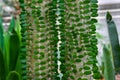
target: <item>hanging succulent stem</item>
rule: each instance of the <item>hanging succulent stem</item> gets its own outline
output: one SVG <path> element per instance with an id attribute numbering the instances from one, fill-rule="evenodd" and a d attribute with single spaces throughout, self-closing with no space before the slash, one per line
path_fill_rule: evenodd
<path id="1" fill-rule="evenodd" d="M 78 37 L 79 33 L 78 35 L 78 29 L 80 28 L 77 28 L 77 25 L 80 19 L 79 17 L 78 10 L 78 5 L 77 1 L 68 1 L 70 0 L 66 1 L 65 2 L 66 6 L 65 4 L 66 9 L 65 12 L 66 10 L 65 16 L 65 20 L 66 18 L 65 23 L 66 23 L 65 26 L 66 32 L 65 30 L 66 36 L 65 34 L 66 42 L 66 58 L 65 56 L 66 63 L 65 65 L 67 66 L 67 70 L 65 74 L 66 78 L 69 78 L 67 79 L 72 80 L 76 78 L 76 79 L 79 77 L 75 77 L 79 75 L 80 76 L 78 72 L 79 72 L 77 69 L 78 64 L 77 66 L 76 63 L 79 64 L 77 63 L 81 62 L 81 60 L 77 58 L 77 49 L 79 48 L 78 41 L 79 38 Z"/>
<path id="2" fill-rule="evenodd" d="M 96 57 L 97 53 L 97 42 L 96 38 L 95 33 L 96 28 L 94 24 L 98 21 L 92 17 L 97 17 L 97 9 L 98 5 L 96 0 L 48 0 L 50 1 L 44 0 L 46 1 L 40 0 L 33 0 L 33 1 L 29 3 L 29 1 L 24 4 L 30 5 L 25 8 L 21 6 L 22 10 L 23 11 L 27 11 L 25 10 L 28 9 L 28 14 L 31 18 L 26 17 L 28 16 L 24 16 L 30 20 L 26 20 L 25 25 L 26 23 L 28 24 L 33 23 L 27 27 L 29 28 L 27 29 L 32 29 L 31 31 L 29 30 L 26 31 L 26 28 L 23 33 L 27 32 L 30 38 L 34 37 L 32 38 L 34 39 L 28 39 L 25 42 L 29 43 L 30 45 L 25 46 L 25 49 L 28 48 L 27 51 L 31 51 L 32 48 L 34 52 L 34 59 L 33 58 L 29 58 L 28 65 L 31 66 L 31 70 L 32 68 L 34 73 L 35 74 L 29 73 L 35 76 L 30 79 L 34 78 L 36 80 L 48 80 L 46 79 L 55 80 L 83 80 L 98 79 L 100 78 L 98 68 L 96 63 L 97 63 Z M 34 62 L 34 66 L 30 65 L 29 64 L 33 64 Z M 21 14 L 27 14 L 24 12 Z M 30 55 L 26 55 L 29 57 L 31 56 Z M 33 52 L 30 52 L 31 55 Z M 20 2 L 23 3 L 25 2 Z M 22 23 L 21 26 L 23 25 Z"/>
<path id="3" fill-rule="evenodd" d="M 57 69 L 57 73 L 58 73 L 57 77 L 61 80 L 63 79 L 64 73 L 63 68 L 66 68 L 64 67 L 65 59 L 64 57 L 66 57 L 62 55 L 61 57 L 61 53 L 63 53 L 62 50 L 65 49 L 65 45 L 64 36 L 65 35 L 64 32 L 64 20 L 63 16 L 64 12 L 64 0 L 57 0 L 56 3 L 56 9 L 55 13 L 57 17 L 56 18 L 56 23 L 55 23 L 57 31 L 58 36 L 56 37 L 58 37 L 57 48 L 57 57 L 56 55 L 57 59 L 57 67 L 58 65 Z"/>
<path id="4" fill-rule="evenodd" d="M 80 63 L 79 64 L 81 65 L 74 65 L 74 70 L 72 72 L 74 71 L 77 72 L 72 74 L 76 74 L 81 75 L 80 78 L 78 76 L 78 79 L 84 79 L 87 80 L 87 78 L 90 79 L 92 75 L 91 76 L 92 72 L 92 68 L 94 69 L 95 76 L 94 74 L 93 77 L 95 78 L 99 78 L 100 76 L 99 77 L 99 72 L 97 72 L 97 68 L 96 63 L 97 63 L 96 59 L 97 51 L 97 45 L 96 47 L 97 41 L 95 35 L 95 31 L 96 29 L 94 23 L 96 23 L 96 20 L 91 17 L 93 17 L 97 16 L 97 4 L 89 1 L 90 0 L 79 1 L 75 0 L 77 1 L 66 1 L 66 3 L 69 7 L 66 6 L 67 12 L 68 10 L 68 14 L 66 15 L 67 21 L 66 25 L 68 28 L 67 27 L 66 33 L 69 37 L 70 41 L 67 41 L 70 43 L 71 40 L 71 43 L 75 46 L 71 48 L 73 52 L 74 49 L 74 54 L 72 54 L 74 59 L 72 60 L 75 60 L 76 64 Z M 91 66 L 94 64 L 96 69 L 95 70 L 94 67 Z M 93 10 L 95 15 L 91 14 L 93 13 L 92 10 Z M 73 79 L 74 79 L 71 75 L 70 77 Z M 89 7 L 92 5 L 93 5 L 93 7 Z M 78 74 L 78 72 L 79 72 L 81 73 Z M 72 41 L 72 39 L 73 37 L 73 41 Z M 92 48 L 93 46 L 94 50 Z M 74 76 L 75 78 L 77 77 L 75 76 Z M 67 31 L 69 31 L 68 33 Z M 70 36 L 71 36 L 71 39 L 70 37 Z M 73 42 L 74 42 L 73 44 L 72 42 Z M 69 44 L 67 44 L 69 45 L 71 45 Z M 94 43 L 94 47 L 93 45 Z M 93 57 L 93 61 L 92 59 Z M 75 64 L 74 62 L 73 64 Z M 77 70 L 78 69 L 80 70 Z"/>
<path id="5" fill-rule="evenodd" d="M 21 33 L 22 37 L 22 41 L 21 39 L 22 43 L 20 53 L 21 53 L 20 56 L 22 67 L 22 72 L 21 76 L 22 74 L 22 79 L 25 80 L 27 80 L 27 58 L 26 60 L 27 52 L 27 30 L 29 25 L 27 19 L 27 11 L 25 9 L 26 5 L 24 1 L 25 0 L 19 0 L 20 4 L 20 8 L 22 9 L 21 12 L 20 16 L 20 20 L 21 24 L 20 22 L 21 27 L 21 31 L 22 35 Z"/>
<path id="6" fill-rule="evenodd" d="M 25 17 L 27 17 L 27 21 L 28 23 L 26 24 L 30 24 L 29 25 L 26 31 L 27 31 L 27 42 L 26 40 L 27 46 L 26 45 L 27 51 L 27 58 L 26 56 L 27 60 L 27 75 L 29 80 L 30 80 L 34 79 L 34 75 L 35 77 L 34 72 L 34 56 L 33 58 L 34 54 L 35 49 L 34 49 L 36 45 L 34 44 L 35 40 L 35 39 L 32 38 L 35 37 L 35 26 L 33 18 L 33 13 L 31 12 L 33 12 L 31 7 L 34 6 L 30 3 L 32 2 L 28 0 L 26 0 L 25 3 L 27 6 L 25 7 L 27 12 L 27 16 Z"/>
<path id="7" fill-rule="evenodd" d="M 37 5 L 36 6 L 35 8 L 33 4 L 31 7 L 31 8 L 34 13 L 32 14 L 33 18 L 37 18 L 34 20 L 34 25 L 36 26 L 35 31 L 36 34 L 35 35 L 36 40 L 35 41 L 35 45 L 36 43 L 34 54 L 34 59 L 38 62 L 35 62 L 35 70 L 34 68 L 35 74 L 35 79 L 37 80 L 41 79 L 45 79 L 47 71 L 46 73 L 46 59 L 48 58 L 44 58 L 47 56 L 46 50 L 47 48 L 46 43 L 47 39 L 46 41 L 47 37 L 46 39 L 46 33 L 43 32 L 45 32 L 47 27 L 46 26 L 44 22 L 44 20 L 42 8 L 44 8 L 44 4 L 45 5 L 42 0 L 40 1 L 32 2 Z"/>
<path id="8" fill-rule="evenodd" d="M 56 43 L 58 43 L 58 35 L 56 23 L 56 18 L 57 20 L 56 15 L 57 17 L 56 12 L 57 10 L 56 9 L 57 5 L 52 3 L 57 3 L 57 1 L 55 0 L 54 1 L 52 0 L 49 4 L 49 9 L 48 9 L 46 17 L 49 18 L 47 19 L 51 21 L 48 23 L 50 26 L 49 30 L 50 28 L 50 33 L 49 31 L 50 35 L 49 33 L 50 36 L 48 40 L 50 41 L 50 49 L 49 49 L 51 53 L 52 51 L 52 55 L 50 52 L 51 56 L 51 64 L 50 62 L 51 67 L 51 71 L 53 71 L 51 76 L 51 80 L 54 79 L 52 80 L 57 79 L 58 79 L 57 74 L 58 76 L 58 71 L 57 73 L 58 68 L 57 61 L 58 61 L 57 56 L 57 51 L 58 53 L 57 46 L 60 45 Z"/>

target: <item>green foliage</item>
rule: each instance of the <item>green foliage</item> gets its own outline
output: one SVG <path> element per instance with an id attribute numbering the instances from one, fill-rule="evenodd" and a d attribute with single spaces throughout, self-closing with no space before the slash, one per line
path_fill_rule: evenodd
<path id="1" fill-rule="evenodd" d="M 21 10 L 20 18 L 21 32 L 21 37 L 22 35 L 21 39 L 21 43 L 22 43 L 20 47 L 22 47 L 20 49 L 20 53 L 19 62 L 21 63 L 21 67 L 22 71 L 21 69 L 22 80 L 26 80 L 27 78 L 27 63 L 26 65 L 27 61 L 26 57 L 27 55 L 27 51 L 26 46 L 27 48 L 27 43 L 26 42 L 28 37 L 26 36 L 28 35 L 27 30 L 30 28 L 27 28 L 30 24 L 27 23 L 27 12 L 25 11 L 26 3 L 25 5 L 24 0 L 19 0 L 20 4 L 20 7 L 22 11 Z M 18 66 L 19 66 L 19 65 L 18 64 Z"/>
<path id="2" fill-rule="evenodd" d="M 3 29 L 2 22 L 2 18 L 0 16 L 0 47 L 3 51 L 3 45 L 4 41 L 3 36 Z"/>
<path id="3" fill-rule="evenodd" d="M 114 22 L 112 19 L 112 17 L 110 13 L 108 11 L 106 15 L 106 20 L 108 27 L 109 36 L 110 42 L 112 49 L 113 57 L 114 61 L 113 59 L 114 62 L 115 70 L 116 75 L 118 73 L 120 73 L 120 48 L 118 35 L 115 23 Z"/>
<path id="4" fill-rule="evenodd" d="M 96 0 L 85 0 L 81 1 L 73 0 L 51 0 L 46 2 L 43 0 L 32 0 L 31 2 L 27 1 L 20 0 L 22 11 L 21 15 L 20 15 L 22 31 L 22 41 L 25 45 L 22 44 L 22 55 L 22 59 L 25 59 L 23 60 L 28 62 L 22 65 L 25 66 L 30 70 L 32 71 L 27 72 L 28 76 L 33 75 L 36 77 L 32 77 L 36 80 L 45 80 L 49 79 L 54 80 L 73 80 L 77 79 L 84 80 L 89 80 L 89 77 L 96 78 L 94 79 L 98 79 L 100 78 L 99 73 L 97 66 L 97 62 L 96 58 L 97 52 L 97 42 L 95 34 L 96 27 L 95 24 L 97 21 L 94 17 L 98 16 L 97 11 L 98 6 Z M 28 57 L 26 61 L 26 56 Z M 25 70 L 27 69 L 23 69 L 23 71 Z M 30 78 L 28 77 L 28 79 L 32 79 Z"/>
<path id="5" fill-rule="evenodd" d="M 6 80 L 22 80 L 20 78 L 20 74 L 15 71 L 13 71 L 9 72 L 9 73 Z"/>
<path id="6" fill-rule="evenodd" d="M 0 75 L 0 80 L 4 80 L 5 78 L 6 73 L 5 72 L 5 64 L 3 56 L 3 53 L 1 49 L 0 50 L 0 73 L 1 77 Z"/>
<path id="7" fill-rule="evenodd" d="M 3 55 L 3 51 L 2 51 L 4 46 L 3 42 L 4 44 L 3 35 L 3 29 L 2 22 L 2 18 L 0 16 L 0 73 L 1 77 L 0 75 L 0 80 L 4 80 L 5 78 L 6 73 L 5 72 L 5 64 Z"/>
<path id="8" fill-rule="evenodd" d="M 10 23 L 10 27 L 9 25 L 8 31 L 4 32 L 6 31 L 3 29 L 2 23 L 2 19 L 0 16 L 0 62 L 1 60 L 0 65 L 0 80 L 6 80 L 6 78 L 9 72 L 14 71 L 18 71 L 16 72 L 20 73 L 20 71 L 16 70 L 16 66 L 18 63 L 19 52 L 20 46 L 20 34 L 19 36 L 17 35 L 21 32 L 17 31 L 16 33 L 15 28 L 17 27 L 21 27 L 17 25 L 16 26 L 16 22 L 13 17 Z"/>
<path id="9" fill-rule="evenodd" d="M 103 64 L 104 68 L 104 76 L 105 80 L 115 80 L 115 72 L 113 63 L 112 59 L 113 61 L 112 56 L 112 54 L 108 46 L 104 45 L 103 50 L 103 55 L 104 59 L 103 57 L 103 62 L 104 66 Z"/>
<path id="10" fill-rule="evenodd" d="M 10 41 L 9 39 L 10 43 L 9 41 L 10 48 L 9 52 L 10 52 L 9 58 L 10 56 L 10 60 L 9 64 L 13 64 L 14 65 L 10 65 L 10 71 L 15 70 L 18 58 L 20 54 L 19 55 L 20 49 L 20 36 L 18 36 L 17 32 L 16 32 L 14 27 L 12 31 L 11 30 L 12 35 L 10 37 Z M 13 24 L 13 28 L 15 25 L 15 23 L 11 22 L 11 24 Z M 12 21 L 16 22 L 13 20 L 12 20 Z M 11 28 L 12 25 L 10 25 Z M 18 24 L 17 27 L 19 27 Z M 10 30 L 9 29 L 9 31 L 10 31 Z M 19 32 L 18 31 L 18 33 L 19 33 Z"/>
<path id="11" fill-rule="evenodd" d="M 107 11 L 106 18 L 106 19 L 108 23 L 111 22 L 112 18 L 112 15 L 108 12 Z"/>

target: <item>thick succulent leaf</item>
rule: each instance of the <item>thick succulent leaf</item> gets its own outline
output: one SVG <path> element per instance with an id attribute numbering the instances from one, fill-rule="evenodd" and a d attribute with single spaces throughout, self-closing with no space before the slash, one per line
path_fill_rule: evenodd
<path id="1" fill-rule="evenodd" d="M 0 16 L 0 48 L 4 49 L 3 48 L 3 29 L 2 22 L 2 18 Z"/>
<path id="2" fill-rule="evenodd" d="M 3 80 L 4 74 L 2 73 L 6 72 L 4 70 L 4 67 L 5 69 L 4 64 L 3 51 L 3 31 L 2 22 L 2 18 L 0 16 L 0 80 Z"/>
<path id="3" fill-rule="evenodd" d="M 6 73 L 7 69 L 6 68 L 8 67 L 4 65 L 6 65 L 6 61 L 4 47 L 4 43 L 3 30 L 2 22 L 2 18 L 0 16 L 0 80 L 4 80 L 5 78 L 5 76 L 7 72 Z"/>
<path id="4" fill-rule="evenodd" d="M 16 25 L 15 30 L 16 32 L 19 37 L 20 41 L 21 41 L 21 30 L 20 21 L 17 19 L 15 22 L 15 27 Z"/>
<path id="5" fill-rule="evenodd" d="M 0 46 L 2 49 L 3 45 L 3 29 L 2 22 L 2 18 L 0 16 Z"/>
<path id="6" fill-rule="evenodd" d="M 19 72 L 20 76 L 22 73 L 22 69 L 21 58 L 20 60 L 21 55 L 19 54 L 16 64 L 15 71 Z"/>
<path id="7" fill-rule="evenodd" d="M 105 44 L 103 48 L 103 52 L 104 62 L 103 60 L 104 66 L 104 74 L 105 80 L 115 80 L 115 73 L 112 59 L 110 51 L 110 47 L 109 49 Z"/>
<path id="8" fill-rule="evenodd" d="M 15 31 L 14 29 L 12 33 L 14 34 L 10 36 L 10 64 L 13 64 L 11 65 L 10 66 L 10 70 L 14 70 L 15 69 L 16 63 L 18 59 L 20 47 L 20 43 L 19 38 L 16 32 Z"/>
<path id="9" fill-rule="evenodd" d="M 116 26 L 113 20 L 112 21 L 112 17 L 109 12 L 107 12 L 106 19 L 107 22 L 109 35 L 111 47 L 112 47 L 112 51 L 114 60 L 115 70 L 116 68 L 116 73 L 120 73 L 120 51 L 119 40 L 117 31 Z"/>
<path id="10" fill-rule="evenodd" d="M 13 17 L 10 23 L 10 25 L 8 29 L 9 34 L 11 32 L 12 32 L 15 26 L 15 22 L 14 17 Z"/>
<path id="11" fill-rule="evenodd" d="M 16 31 L 15 32 L 15 27 L 20 27 L 18 26 L 13 25 L 15 24 L 15 21 L 11 21 L 11 23 L 10 28 L 12 36 L 11 34 L 10 37 L 9 43 L 10 47 L 10 50 L 9 48 L 10 52 L 9 50 L 10 54 L 10 58 L 8 59 L 10 59 L 10 63 L 8 63 L 13 65 L 9 65 L 10 67 L 10 72 L 11 70 L 15 70 L 15 69 L 17 62 L 19 54 L 20 46 L 20 39 Z M 13 29 L 12 30 L 12 28 L 13 28 Z"/>
<path id="12" fill-rule="evenodd" d="M 6 70 L 6 74 L 8 74 L 9 70 L 9 37 L 8 33 L 4 33 L 4 54 L 3 54 L 5 65 Z"/>
<path id="13" fill-rule="evenodd" d="M 112 19 L 112 17 L 110 13 L 108 11 L 106 17 L 106 18 L 109 23 Z"/>
<path id="14" fill-rule="evenodd" d="M 12 35 L 12 30 L 14 29 L 15 23 L 14 19 L 13 17 L 10 23 L 10 25 L 8 29 L 8 32 L 4 32 L 4 48 L 5 52 L 4 50 L 5 53 L 3 55 L 5 61 L 6 73 L 7 75 L 10 69 L 10 65 L 11 66 L 9 62 L 10 62 L 10 51 L 9 53 L 10 49 L 10 44 L 9 39 L 10 41 L 10 35 Z M 13 64 L 13 63 L 12 62 L 12 64 Z"/>
<path id="15" fill-rule="evenodd" d="M 5 80 L 5 68 L 4 63 L 3 52 L 1 48 L 0 49 L 0 80 Z"/>

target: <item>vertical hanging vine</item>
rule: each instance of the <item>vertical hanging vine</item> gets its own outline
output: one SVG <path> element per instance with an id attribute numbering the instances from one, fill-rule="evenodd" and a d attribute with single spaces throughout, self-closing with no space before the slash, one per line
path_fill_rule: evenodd
<path id="1" fill-rule="evenodd" d="M 30 26 L 26 23 L 28 23 L 27 20 L 27 13 L 25 9 L 26 3 L 25 5 L 24 0 L 19 0 L 21 9 L 23 9 L 21 11 L 20 18 L 20 22 L 22 23 L 20 23 L 22 30 L 21 28 L 22 41 L 21 39 L 22 43 L 20 52 L 21 54 L 20 55 L 22 56 L 20 56 L 22 67 L 22 74 L 21 72 L 22 78 L 23 80 L 27 80 L 27 58 L 26 60 L 27 52 L 26 42 L 27 40 L 27 27 Z"/>
<path id="2" fill-rule="evenodd" d="M 39 1 L 33 1 L 34 4 L 36 4 L 36 8 L 33 4 L 31 8 L 33 13 L 32 14 L 33 18 L 37 18 L 34 20 L 35 32 L 35 37 L 36 39 L 34 44 L 36 44 L 35 48 L 34 49 L 34 60 L 38 61 L 36 62 L 35 63 L 35 69 L 34 67 L 35 75 L 35 79 L 38 80 L 46 80 L 47 72 L 46 67 L 47 69 L 46 65 L 47 67 L 46 62 L 47 57 L 46 59 L 47 54 L 45 54 L 46 52 L 47 47 L 46 44 L 47 39 L 46 35 L 47 34 L 43 32 L 46 32 L 46 28 L 47 28 L 45 23 L 44 22 L 44 15 L 43 17 L 44 13 L 43 15 L 44 11 L 41 9 L 44 8 L 44 4 L 45 5 L 42 0 L 41 1 L 37 0 Z"/>
<path id="3" fill-rule="evenodd" d="M 61 56 L 61 50 L 65 49 L 64 48 L 64 46 L 60 45 L 63 43 L 63 39 L 62 35 L 64 35 L 62 32 L 62 27 L 64 30 L 64 26 L 62 20 L 63 20 L 62 15 L 64 12 L 64 0 L 55 0 L 57 1 L 54 0 L 53 3 L 55 4 L 53 4 L 55 7 L 55 9 L 53 9 L 55 12 L 55 23 L 52 25 L 56 25 L 54 26 L 56 29 L 57 33 L 56 38 L 57 36 L 57 44 L 56 48 L 57 46 L 57 51 L 55 52 L 56 56 L 55 56 L 57 59 L 56 64 L 57 62 L 57 73 L 56 71 L 57 75 L 56 77 L 58 77 L 58 79 L 62 80 L 63 78 L 64 72 L 63 74 L 63 69 L 62 69 L 64 61 L 64 57 Z"/>
<path id="4" fill-rule="evenodd" d="M 59 32 L 57 31 L 59 31 L 59 27 L 57 21 L 58 23 L 57 18 L 58 12 L 57 11 L 59 10 L 56 9 L 58 5 L 56 5 L 57 1 L 58 0 L 54 0 L 53 2 L 53 0 L 48 4 L 49 8 L 47 12 L 47 15 L 46 16 L 48 20 L 47 21 L 49 20 L 49 23 L 48 24 L 52 27 L 48 28 L 50 29 L 50 33 L 49 31 L 50 34 L 47 34 L 50 36 L 48 40 L 50 40 L 50 45 L 49 50 L 51 53 L 50 52 L 51 56 L 50 54 L 51 58 L 50 60 L 51 60 L 49 65 L 51 65 L 51 69 L 50 73 L 52 70 L 51 80 L 54 79 L 52 80 L 57 79 L 58 79 L 57 74 L 58 76 L 58 68 L 61 68 L 59 67 L 58 67 L 57 63 L 59 62 L 57 57 L 59 53 L 59 38 L 61 37 L 58 36 Z"/>
<path id="5" fill-rule="evenodd" d="M 23 54 L 22 56 L 22 60 L 24 60 L 24 63 L 28 69 L 27 75 L 29 76 L 28 79 L 31 80 L 33 79 L 38 80 L 82 80 L 99 79 L 100 75 L 98 70 L 96 56 L 98 52 L 97 51 L 97 42 L 95 34 L 96 29 L 95 24 L 98 21 L 92 17 L 97 17 L 97 9 L 98 5 L 96 0 L 44 0 L 37 0 L 27 1 L 20 0 L 21 6 L 22 11 L 20 16 L 21 18 L 22 33 L 23 39 L 22 38 L 23 44 L 21 49 Z M 26 63 L 26 55 L 27 57 L 27 66 Z"/>

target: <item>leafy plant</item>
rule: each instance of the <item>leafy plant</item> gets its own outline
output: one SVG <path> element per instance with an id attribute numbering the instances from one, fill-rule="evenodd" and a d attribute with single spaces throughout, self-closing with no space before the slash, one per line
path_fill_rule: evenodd
<path id="1" fill-rule="evenodd" d="M 112 54 L 110 50 L 110 45 L 109 47 L 105 45 L 104 44 L 103 51 L 103 58 L 104 56 L 103 60 L 104 72 L 103 72 L 105 80 L 115 80 L 115 72 L 113 62 L 113 61 L 112 57 L 113 59 Z"/>
<path id="2" fill-rule="evenodd" d="M 25 10 L 25 5 L 26 7 L 25 2 L 24 0 L 19 0 L 20 4 L 21 11 L 20 18 L 21 32 L 22 39 L 21 40 L 21 44 L 22 42 L 20 52 L 21 53 L 20 60 L 21 64 L 22 68 L 21 66 L 22 70 L 21 72 L 22 80 L 27 80 L 28 79 L 27 74 L 28 70 L 27 72 L 27 56 L 26 58 L 27 54 L 27 42 L 28 36 L 27 38 L 28 35 L 27 30 L 29 30 L 28 26 L 31 24 L 28 24 L 27 19 L 27 12 Z"/>
<path id="3" fill-rule="evenodd" d="M 120 47 L 119 42 L 118 35 L 115 23 L 114 22 L 112 19 L 112 17 L 110 13 L 108 12 L 107 11 L 106 17 L 106 21 L 108 26 L 108 30 L 109 34 L 110 42 L 112 49 L 113 59 L 115 68 L 115 72 L 116 74 L 120 73 Z"/>
<path id="4" fill-rule="evenodd" d="M 2 19 L 0 16 L 0 60 L 1 58 L 0 63 L 0 80 L 6 80 L 6 78 L 8 79 L 13 76 L 11 74 L 12 71 L 17 71 L 20 75 L 20 71 L 17 70 L 20 70 L 20 66 L 18 67 L 17 68 L 17 64 L 21 65 L 19 64 L 18 60 L 20 59 L 18 59 L 20 55 L 19 53 L 21 52 L 19 52 L 20 48 L 20 37 L 21 39 L 20 35 L 20 31 L 15 27 L 20 27 L 14 19 L 13 17 L 10 23 L 10 25 L 7 32 L 6 33 L 4 29 L 3 28 L 2 23 Z M 8 78 L 6 77 L 9 76 Z"/>
<path id="5" fill-rule="evenodd" d="M 24 54 L 23 59 L 25 59 L 27 63 L 25 68 L 27 67 L 28 71 L 27 73 L 28 77 L 27 79 L 45 80 L 49 79 L 54 80 L 89 80 L 90 78 L 99 79 L 100 77 L 97 65 L 96 54 L 97 56 L 97 40 L 95 34 L 96 26 L 93 24 L 97 22 L 97 20 L 93 18 L 98 16 L 97 11 L 97 6 L 98 8 L 97 1 L 95 0 L 84 0 L 80 1 L 76 0 L 48 0 L 50 1 L 38 0 L 26 1 L 20 0 L 21 8 L 22 8 L 22 12 L 20 16 L 21 18 L 22 36 L 23 36 L 22 40 L 24 44 L 24 48 L 22 48 Z M 30 75 L 32 75 L 32 78 L 30 78 Z M 25 58 L 27 55 L 27 59 Z"/>

